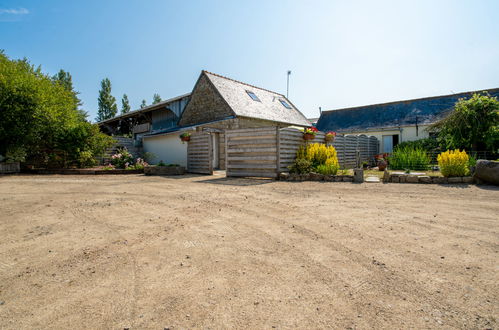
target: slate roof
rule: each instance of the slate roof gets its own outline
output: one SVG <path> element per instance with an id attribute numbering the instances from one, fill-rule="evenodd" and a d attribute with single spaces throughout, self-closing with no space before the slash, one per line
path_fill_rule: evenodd
<path id="1" fill-rule="evenodd" d="M 237 116 L 244 117 L 268 120 L 295 125 L 304 126 L 311 126 L 310 122 L 305 117 L 284 95 L 219 75 L 207 71 L 203 71 L 215 87 Z M 253 92 L 258 97 L 260 101 L 255 101 L 248 95 L 247 91 Z M 291 109 L 286 108 L 280 103 L 280 98 L 290 105 Z"/>
<path id="2" fill-rule="evenodd" d="M 430 97 L 408 100 L 379 104 L 334 110 L 323 111 L 316 126 L 320 131 L 334 131 L 343 132 L 371 130 L 393 127 L 404 126 L 427 125 L 435 122 L 448 114 L 453 108 L 458 99 L 463 98 L 469 98 L 473 93 L 486 92 L 491 96 L 499 97 L 499 88 L 440 96 Z"/>

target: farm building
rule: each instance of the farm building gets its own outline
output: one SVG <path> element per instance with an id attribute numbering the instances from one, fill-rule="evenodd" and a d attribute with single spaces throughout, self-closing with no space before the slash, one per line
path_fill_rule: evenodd
<path id="1" fill-rule="evenodd" d="M 212 158 L 213 167 L 217 169 L 225 169 L 225 130 L 232 129 L 267 127 L 310 126 L 309 122 L 304 116 L 284 95 L 206 71 L 202 71 L 191 93 L 187 94 L 120 116 L 99 123 L 103 130 L 113 134 L 120 133 L 129 126 L 134 138 L 136 145 L 141 147 L 144 152 L 153 152 L 156 156 L 155 162 L 175 163 L 185 166 L 187 161 L 187 145 L 180 142 L 179 135 L 185 131 L 209 131 L 212 141 Z"/>
<path id="2" fill-rule="evenodd" d="M 447 115 L 453 108 L 459 98 L 468 98 L 474 93 L 485 92 L 492 96 L 499 96 L 499 88 L 486 90 L 423 98 L 341 109 L 327 111 L 323 111 L 316 125 L 320 131 L 333 131 L 345 134 L 364 134 L 377 137 L 381 143 L 380 148 L 381 152 L 391 152 L 394 146 L 401 142 L 427 138 L 430 134 L 427 129 L 430 125 Z"/>

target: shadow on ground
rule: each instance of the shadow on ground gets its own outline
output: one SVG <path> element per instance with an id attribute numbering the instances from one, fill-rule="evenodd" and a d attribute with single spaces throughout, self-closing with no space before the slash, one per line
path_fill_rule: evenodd
<path id="1" fill-rule="evenodd" d="M 261 185 L 271 183 L 275 181 L 273 179 L 265 178 L 240 178 L 222 177 L 214 178 L 210 177 L 210 179 L 197 181 L 199 183 L 204 183 L 224 185 L 237 186 L 250 186 Z"/>

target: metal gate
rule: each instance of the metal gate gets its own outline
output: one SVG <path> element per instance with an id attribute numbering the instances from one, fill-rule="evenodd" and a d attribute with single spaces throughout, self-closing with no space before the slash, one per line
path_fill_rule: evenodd
<path id="1" fill-rule="evenodd" d="M 211 134 L 208 132 L 196 132 L 191 134 L 190 140 L 187 147 L 187 171 L 191 173 L 208 174 L 213 174 L 213 148 Z"/>

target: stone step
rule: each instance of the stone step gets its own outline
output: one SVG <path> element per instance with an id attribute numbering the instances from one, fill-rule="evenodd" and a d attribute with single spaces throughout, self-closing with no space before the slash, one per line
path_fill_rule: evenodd
<path id="1" fill-rule="evenodd" d="M 380 178 L 376 176 L 368 176 L 364 181 L 368 183 L 378 183 L 380 182 Z"/>

